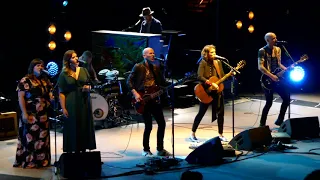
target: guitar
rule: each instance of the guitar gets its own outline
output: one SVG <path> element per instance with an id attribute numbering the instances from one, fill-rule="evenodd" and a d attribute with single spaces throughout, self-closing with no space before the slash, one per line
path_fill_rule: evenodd
<path id="1" fill-rule="evenodd" d="M 289 66 L 288 66 L 286 70 L 283 70 L 280 68 L 275 69 L 272 73 L 272 74 L 276 75 L 279 79 L 280 80 L 284 79 L 283 76 L 284 73 L 293 68 L 298 64 L 307 60 L 308 59 L 308 55 L 304 54 L 298 61 L 294 63 Z M 275 86 L 279 86 L 281 83 L 281 81 L 276 82 L 274 81 L 268 76 L 264 74 L 263 74 L 260 79 L 261 85 L 264 89 L 269 90 L 270 90 Z"/>
<path id="2" fill-rule="evenodd" d="M 194 73 L 189 75 L 179 80 L 175 83 L 168 86 L 162 89 L 161 90 L 158 86 L 154 86 L 150 88 L 149 88 L 144 92 L 138 91 L 139 94 L 142 98 L 143 99 L 139 102 L 137 102 L 133 95 L 132 104 L 135 108 L 136 112 L 139 114 L 143 114 L 145 105 L 147 102 L 161 95 L 165 92 L 171 89 L 175 86 L 179 84 L 184 83 L 187 79 L 198 76 L 197 75 L 197 73 Z"/>
<path id="3" fill-rule="evenodd" d="M 214 92 L 217 93 L 223 92 L 224 86 L 222 82 L 224 81 L 233 74 L 236 73 L 232 70 L 219 80 L 218 77 L 214 76 L 210 77 L 209 80 L 212 83 L 218 84 L 219 88 L 218 90 L 215 90 L 214 86 L 210 86 L 204 83 L 200 83 L 195 86 L 194 91 L 194 92 L 196 96 L 199 101 L 206 104 L 210 103 L 213 99 L 212 96 L 209 95 Z M 244 67 L 246 63 L 246 61 L 245 60 L 241 60 L 237 65 L 238 66 L 234 68 L 237 70 Z"/>

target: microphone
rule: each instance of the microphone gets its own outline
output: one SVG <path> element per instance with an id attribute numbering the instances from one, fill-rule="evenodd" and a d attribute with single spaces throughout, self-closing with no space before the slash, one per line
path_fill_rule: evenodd
<path id="1" fill-rule="evenodd" d="M 45 74 L 46 75 L 51 76 L 49 72 L 46 70 L 42 69 L 40 70 L 41 74 Z"/>
<path id="2" fill-rule="evenodd" d="M 119 50 L 121 48 L 119 47 L 109 46 L 111 47 L 106 47 L 106 49 L 108 49 Z"/>
<path id="3" fill-rule="evenodd" d="M 217 55 L 215 55 L 216 60 L 217 59 L 224 60 L 228 62 L 229 62 L 228 59 L 227 59 L 224 57 Z"/>
<path id="4" fill-rule="evenodd" d="M 84 64 L 88 63 L 87 62 L 81 59 L 78 59 L 78 62 L 80 62 Z"/>
<path id="5" fill-rule="evenodd" d="M 287 44 L 287 41 L 278 41 L 275 43 L 280 44 Z"/>
<path id="6" fill-rule="evenodd" d="M 153 58 L 160 61 L 166 61 L 164 59 L 156 57 Z"/>

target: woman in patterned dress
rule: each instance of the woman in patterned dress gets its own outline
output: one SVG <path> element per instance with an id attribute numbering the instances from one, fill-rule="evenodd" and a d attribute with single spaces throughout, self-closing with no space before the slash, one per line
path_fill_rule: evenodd
<path id="1" fill-rule="evenodd" d="M 50 138 L 49 123 L 47 115 L 47 112 L 50 105 L 50 100 L 53 100 L 52 91 L 52 85 L 47 77 L 40 72 L 44 67 L 43 61 L 39 59 L 35 59 L 31 61 L 28 70 L 28 74 L 20 80 L 17 87 L 19 103 L 21 112 L 21 116 L 19 118 L 19 132 L 17 148 L 16 157 L 13 167 L 32 168 L 46 167 L 51 165 Z"/>

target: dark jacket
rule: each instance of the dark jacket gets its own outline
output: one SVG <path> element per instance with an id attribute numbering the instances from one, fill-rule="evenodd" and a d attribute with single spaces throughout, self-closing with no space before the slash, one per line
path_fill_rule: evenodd
<path id="1" fill-rule="evenodd" d="M 144 84 L 146 77 L 146 66 L 145 61 L 142 61 L 142 62 L 135 64 L 130 74 L 127 79 L 127 85 L 129 90 L 135 89 L 136 91 L 140 91 L 144 90 Z M 154 77 L 155 77 L 155 81 L 158 86 L 165 86 L 165 80 L 160 70 L 160 65 L 153 64 L 153 65 L 149 63 L 150 70 L 152 71 L 151 68 L 153 69 Z"/>
<path id="2" fill-rule="evenodd" d="M 160 21 L 154 18 L 153 18 L 151 22 L 150 32 L 147 32 L 147 23 L 145 19 L 141 24 L 140 31 L 140 33 L 146 33 L 161 34 L 163 29 L 162 30 L 162 25 Z"/>
<path id="3" fill-rule="evenodd" d="M 200 62 L 198 69 L 198 80 L 204 82 L 209 79 L 211 78 L 209 77 L 216 76 L 217 78 L 217 73 L 214 67 L 213 63 L 210 63 L 203 59 Z M 221 73 L 222 77 L 219 77 L 219 79 L 226 75 L 225 74 L 223 70 L 222 64 L 220 60 L 218 60 L 218 63 L 219 67 L 222 72 Z"/>

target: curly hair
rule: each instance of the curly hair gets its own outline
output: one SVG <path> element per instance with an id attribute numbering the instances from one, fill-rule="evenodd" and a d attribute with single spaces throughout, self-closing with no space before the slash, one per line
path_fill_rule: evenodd
<path id="1" fill-rule="evenodd" d="M 207 61 L 208 59 L 208 54 L 211 49 L 215 49 L 217 48 L 213 45 L 208 45 L 204 46 L 204 47 L 201 52 L 201 55 L 203 59 Z"/>

